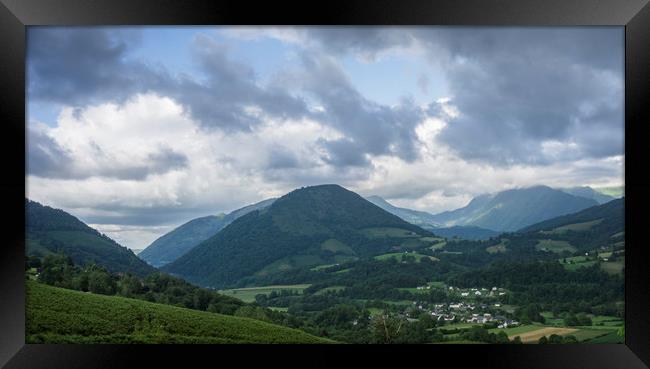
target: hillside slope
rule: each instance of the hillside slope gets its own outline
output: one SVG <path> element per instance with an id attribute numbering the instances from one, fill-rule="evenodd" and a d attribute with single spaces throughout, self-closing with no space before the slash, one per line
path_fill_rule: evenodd
<path id="1" fill-rule="evenodd" d="M 217 234 L 194 248 L 174 262 L 165 266 L 163 270 L 180 276 L 190 281 L 201 285 L 220 288 L 236 283 L 244 277 L 287 270 L 295 267 L 333 263 L 382 253 L 391 250 L 399 249 L 401 244 L 408 242 L 411 246 L 421 244 L 426 247 L 426 241 L 419 240 L 432 234 L 385 211 L 356 194 L 337 185 L 321 185 L 295 190 L 275 201 L 270 207 L 250 213 L 236 220 Z"/>
<path id="2" fill-rule="evenodd" d="M 98 295 L 58 288 L 27 280 L 26 291 L 26 343 L 33 343 L 283 343 L 330 343 L 333 341 L 310 335 L 302 331 L 256 320 L 188 309 L 121 297 Z"/>
<path id="3" fill-rule="evenodd" d="M 595 230 L 603 228 L 604 233 L 610 233 L 610 236 L 618 232 L 623 231 L 624 227 L 624 215 L 625 197 L 608 202 L 604 204 L 588 208 L 578 212 L 558 217 L 528 226 L 520 230 L 519 232 L 551 231 L 560 227 L 564 227 L 574 224 L 578 224 L 595 221 L 600 221 L 589 228 Z"/>
<path id="4" fill-rule="evenodd" d="M 565 192 L 577 196 L 579 196 L 596 200 L 598 204 L 602 204 L 606 203 L 615 199 L 615 197 L 599 192 L 590 187 L 586 186 L 578 187 L 565 188 L 559 189 Z"/>
<path id="5" fill-rule="evenodd" d="M 175 260 L 200 243 L 211 237 L 236 219 L 252 211 L 262 209 L 272 204 L 275 199 L 268 199 L 258 203 L 241 208 L 226 215 L 224 214 L 209 216 L 193 219 L 169 232 L 159 238 L 138 254 L 138 257 L 154 266 L 159 267 L 169 263 Z"/>
<path id="6" fill-rule="evenodd" d="M 157 270 L 141 260 L 130 250 L 85 224 L 75 217 L 62 210 L 44 206 L 36 202 L 26 199 L 25 207 L 26 213 L 26 254 L 44 256 L 48 254 L 61 252 L 71 257 L 75 264 L 84 265 L 91 263 L 103 266 L 112 272 L 127 272 L 142 277 Z"/>
<path id="7" fill-rule="evenodd" d="M 595 200 L 572 195 L 546 186 L 536 186 L 527 188 L 507 190 L 491 195 L 482 195 L 475 198 L 465 207 L 451 211 L 444 212 L 434 216 L 435 220 L 447 226 L 462 225 L 470 225 L 497 231 L 515 231 L 527 226 L 544 220 L 579 211 L 598 204 Z"/>

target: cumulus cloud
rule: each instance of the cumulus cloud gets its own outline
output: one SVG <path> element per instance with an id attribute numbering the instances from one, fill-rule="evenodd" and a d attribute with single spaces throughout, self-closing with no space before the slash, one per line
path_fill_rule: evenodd
<path id="1" fill-rule="evenodd" d="M 290 49 L 293 57 L 262 82 L 254 66 L 235 57 L 230 45 L 214 34 L 200 33 L 190 41 L 191 59 L 195 62 L 197 74 L 179 74 L 130 57 L 139 40 L 137 32 L 102 29 L 31 29 L 28 44 L 28 99 L 33 103 L 54 103 L 62 106 L 57 121 L 49 125 L 30 121 L 27 128 L 27 193 L 33 199 L 71 212 L 129 246 L 136 247 L 191 218 L 228 211 L 308 185 L 338 183 L 365 196 L 380 195 L 400 206 L 436 212 L 462 207 L 476 195 L 517 187 L 541 184 L 565 188 L 576 185 L 608 186 L 622 184 L 623 152 L 622 29 L 603 28 L 509 28 L 374 27 L 232 28 L 221 29 L 221 33 L 241 41 L 274 38 Z M 351 56 L 364 65 L 379 63 L 388 55 L 412 58 L 445 76 L 448 96 L 428 96 L 436 79 L 417 71 L 412 94 L 388 104 L 372 101 L 354 81 L 346 60 Z"/>
<path id="2" fill-rule="evenodd" d="M 548 164 L 557 158 L 545 156 L 540 143 L 548 141 L 569 142 L 576 144 L 576 154 L 597 158 L 620 154 L 623 150 L 623 27 L 548 27 L 544 28 L 432 27 L 311 27 L 298 30 L 288 42 L 305 43 L 334 55 L 355 55 L 361 59 L 373 59 L 385 52 L 408 49 L 425 56 L 432 67 L 443 69 L 455 105 L 462 114 L 454 119 L 438 139 L 465 159 L 488 162 L 494 165 L 535 164 Z M 420 88 L 426 87 L 425 79 L 420 78 Z M 266 37 L 276 37 L 276 33 L 267 33 Z M 258 29 L 258 35 L 264 35 L 263 29 Z"/>

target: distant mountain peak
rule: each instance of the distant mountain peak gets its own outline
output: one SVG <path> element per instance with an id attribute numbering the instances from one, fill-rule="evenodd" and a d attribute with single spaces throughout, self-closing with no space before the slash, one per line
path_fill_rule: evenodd
<path id="1" fill-rule="evenodd" d="M 472 225 L 497 231 L 515 231 L 528 225 L 558 216 L 578 211 L 599 204 L 596 200 L 586 197 L 573 195 L 561 190 L 554 189 L 545 185 L 530 186 L 505 190 L 497 193 L 478 196 L 471 200 L 467 206 L 451 211 L 447 211 L 434 215 L 434 220 L 449 227 L 458 225 L 465 226 Z"/>

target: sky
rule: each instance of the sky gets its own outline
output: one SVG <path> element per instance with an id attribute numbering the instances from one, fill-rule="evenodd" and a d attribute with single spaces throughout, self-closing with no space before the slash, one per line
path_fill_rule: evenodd
<path id="1" fill-rule="evenodd" d="M 141 249 L 165 233 L 193 218 L 229 211 L 309 185 L 337 183 L 364 196 L 379 195 L 396 205 L 436 213 L 465 206 L 476 195 L 541 184 L 553 187 L 589 186 L 596 187 L 623 186 L 624 166 L 624 27 L 239 27 L 29 27 L 27 37 L 27 114 L 26 197 L 69 212 L 127 247 Z"/>

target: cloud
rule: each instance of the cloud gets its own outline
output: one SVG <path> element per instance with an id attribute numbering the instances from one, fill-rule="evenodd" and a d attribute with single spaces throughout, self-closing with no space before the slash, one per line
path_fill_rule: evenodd
<path id="1" fill-rule="evenodd" d="M 436 212 L 464 206 L 474 195 L 541 183 L 555 187 L 620 185 L 623 181 L 622 30 L 575 28 L 553 29 L 388 27 L 282 28 L 268 29 L 229 28 L 227 33 L 242 40 L 272 37 L 288 45 L 293 58 L 261 83 L 255 67 L 236 59 L 228 43 L 208 33 L 195 36 L 190 46 L 196 67 L 192 75 L 175 74 L 132 58 L 133 47 L 138 47 L 137 33 L 127 34 L 105 29 L 35 29 L 29 33 L 29 101 L 60 104 L 61 112 L 52 126 L 29 121 L 27 135 L 27 190 L 29 198 L 69 211 L 132 247 L 192 218 L 228 211 L 308 185 L 336 182 L 363 195 L 379 195 L 401 206 Z M 374 63 L 391 53 L 422 61 L 445 76 L 449 96 L 429 102 L 407 96 L 389 105 L 371 100 L 352 80 L 348 61 L 350 55 L 365 63 Z M 413 84 L 414 94 L 437 90 L 425 72 Z"/>
<path id="2" fill-rule="evenodd" d="M 139 96 L 119 106 L 115 104 L 106 104 L 91 106 L 85 109 L 65 108 L 60 114 L 57 128 L 50 128 L 45 125 L 30 124 L 28 128 L 27 144 L 28 148 L 28 174 L 38 177 L 65 179 L 82 179 L 97 177 L 142 181 L 151 175 L 158 175 L 183 168 L 188 165 L 187 156 L 169 147 L 172 137 L 167 135 L 158 138 L 151 130 L 163 130 L 173 134 L 179 131 L 178 126 L 182 126 L 186 129 L 193 129 L 192 123 L 182 116 L 182 109 L 169 99 L 151 96 L 147 97 Z M 144 121 L 147 127 L 141 127 Z M 156 110 L 148 111 L 155 106 Z"/>
<path id="3" fill-rule="evenodd" d="M 30 174 L 41 177 L 65 177 L 70 175 L 69 170 L 69 166 L 72 161 L 71 154 L 62 147 L 40 127 L 31 125 L 28 127 L 27 140 L 27 155 L 26 159 L 27 170 Z"/>
<path id="4" fill-rule="evenodd" d="M 123 99 L 140 88 L 144 80 L 153 76 L 150 70 L 142 65 L 124 61 L 130 40 L 137 39 L 138 31 L 117 31 L 104 28 L 59 28 L 33 27 L 28 30 L 27 56 L 28 98 L 63 104 L 79 106 L 88 103 L 108 100 Z"/>
<path id="5" fill-rule="evenodd" d="M 254 71 L 243 63 L 231 60 L 228 56 L 226 47 L 207 35 L 197 34 L 191 46 L 193 57 L 205 78 L 199 80 L 196 76 L 174 75 L 162 67 L 143 63 L 130 57 L 131 38 L 138 35 L 136 31 L 120 32 L 105 28 L 35 28 L 30 30 L 27 56 L 29 76 L 28 97 L 30 101 L 43 101 L 78 107 L 106 101 L 121 103 L 137 93 L 154 92 L 177 99 L 193 117 L 205 127 L 232 130 L 248 130 L 253 126 L 261 123 L 260 118 L 247 109 L 252 106 L 264 110 L 265 114 L 283 118 L 299 118 L 308 115 L 309 111 L 302 100 L 293 96 L 283 89 L 262 87 L 257 84 Z"/>
<path id="6" fill-rule="evenodd" d="M 308 28 L 302 31 L 302 38 L 334 55 L 352 54 L 364 60 L 397 49 L 413 49 L 426 56 L 431 66 L 444 70 L 454 105 L 462 114 L 452 120 L 438 139 L 465 159 L 488 162 L 494 165 L 513 165 L 518 163 L 547 164 L 554 159 L 541 155 L 540 143 L 549 140 L 576 143 L 579 155 L 597 158 L 623 153 L 623 31 L 621 27 L 486 28 L 468 27 L 343 27 L 339 28 Z"/>
<path id="7" fill-rule="evenodd" d="M 335 128 L 344 135 L 345 139 L 329 140 L 321 140 L 320 144 L 328 153 L 327 161 L 338 166 L 362 166 L 368 164 L 365 155 L 393 154 L 408 161 L 416 160 L 418 154 L 415 145 L 415 128 L 426 116 L 423 110 L 410 99 L 404 98 L 397 106 L 388 106 L 376 103 L 365 98 L 358 90 L 354 88 L 345 73 L 334 59 L 327 55 L 310 52 L 302 55 L 302 69 L 293 76 L 294 83 L 311 96 L 323 107 L 323 113 L 316 115 L 316 118 Z"/>

